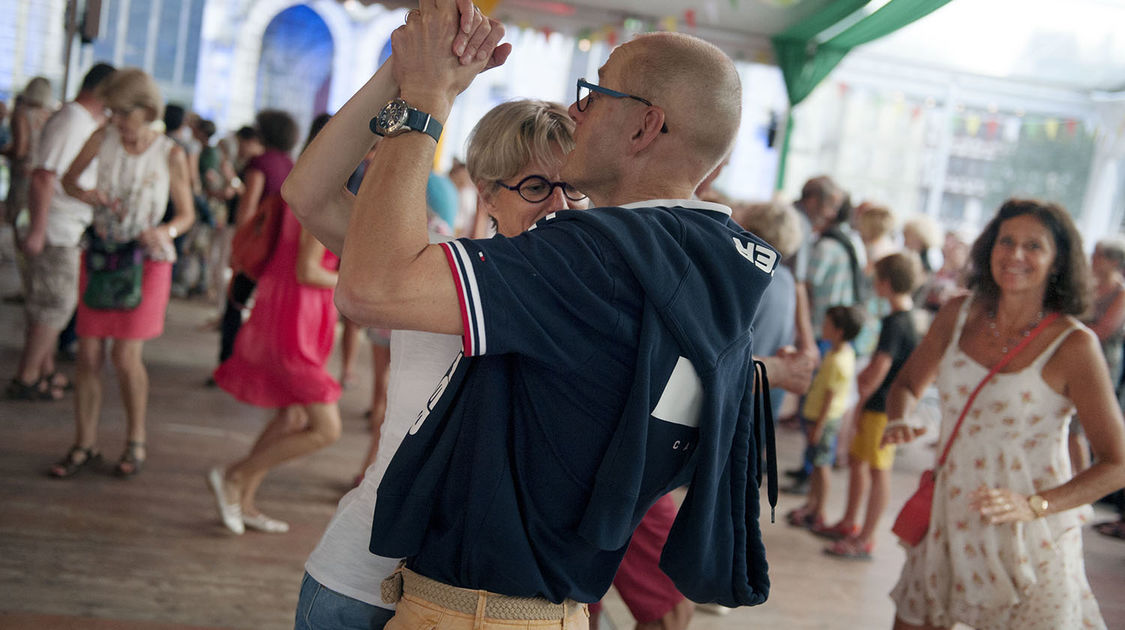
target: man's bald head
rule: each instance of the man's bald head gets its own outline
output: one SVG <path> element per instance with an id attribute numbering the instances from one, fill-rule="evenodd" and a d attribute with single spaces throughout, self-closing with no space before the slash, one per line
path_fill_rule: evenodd
<path id="1" fill-rule="evenodd" d="M 667 127 L 683 140 L 685 146 L 705 168 L 700 178 L 711 172 L 729 152 L 739 128 L 741 112 L 741 87 L 736 68 L 730 58 L 717 47 L 698 38 L 683 34 L 662 32 L 642 35 L 621 47 L 629 53 L 626 62 L 627 71 L 623 77 L 627 91 L 647 98 L 664 110 Z"/>

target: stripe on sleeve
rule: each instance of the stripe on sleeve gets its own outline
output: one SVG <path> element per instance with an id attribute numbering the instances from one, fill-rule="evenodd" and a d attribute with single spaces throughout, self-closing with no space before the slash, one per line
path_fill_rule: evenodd
<path id="1" fill-rule="evenodd" d="M 477 281 L 473 269 L 472 257 L 463 244 L 458 241 L 452 241 L 445 244 L 448 257 L 456 279 L 461 303 L 465 333 L 464 343 L 466 356 L 478 356 L 486 352 L 484 319 Z"/>
<path id="2" fill-rule="evenodd" d="M 439 243 L 446 256 L 455 285 L 462 317 L 463 333 L 463 348 L 466 356 L 472 356 L 472 338 L 467 301 L 464 291 L 463 273 L 455 251 L 451 248 L 452 242 Z"/>

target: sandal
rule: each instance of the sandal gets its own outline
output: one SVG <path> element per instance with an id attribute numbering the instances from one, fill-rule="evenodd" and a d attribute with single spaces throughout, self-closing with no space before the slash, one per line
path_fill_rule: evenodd
<path id="1" fill-rule="evenodd" d="M 1094 529 L 1100 534 L 1110 537 L 1125 540 L 1125 519 L 1105 522 L 1094 525 Z"/>
<path id="2" fill-rule="evenodd" d="M 832 540 L 841 540 L 847 538 L 855 538 L 860 532 L 860 528 L 858 524 L 850 526 L 847 526 L 842 522 L 832 526 L 820 526 L 811 528 L 812 533 L 818 536 Z"/>
<path id="3" fill-rule="evenodd" d="M 119 477 L 124 478 L 132 477 L 140 472 L 145 461 L 145 457 L 139 457 L 137 451 L 144 448 L 145 443 L 138 441 L 128 441 L 125 450 L 114 469 L 114 474 Z"/>
<path id="4" fill-rule="evenodd" d="M 57 370 L 40 379 L 47 382 L 51 388 L 55 388 L 65 392 L 74 390 L 74 382 L 63 373 Z"/>
<path id="5" fill-rule="evenodd" d="M 789 525 L 793 527 L 804 528 L 808 528 L 813 527 L 815 516 L 812 512 L 807 510 L 803 507 L 792 510 L 786 514 L 786 520 Z"/>
<path id="6" fill-rule="evenodd" d="M 873 543 L 860 543 L 858 539 L 850 538 L 838 541 L 823 550 L 825 554 L 849 560 L 863 560 L 868 561 L 872 559 Z"/>
<path id="7" fill-rule="evenodd" d="M 41 400 L 40 393 L 38 389 L 38 382 L 28 384 L 21 381 L 18 377 L 14 377 L 5 389 L 5 397 L 12 400 L 24 400 L 28 401 Z"/>
<path id="8" fill-rule="evenodd" d="M 65 396 L 65 387 L 56 384 L 52 382 L 52 376 L 44 376 L 38 380 L 35 386 L 39 393 L 40 400 L 51 401 L 57 401 L 62 400 Z"/>
<path id="9" fill-rule="evenodd" d="M 26 401 L 58 401 L 64 396 L 62 389 L 53 387 L 45 378 L 29 383 L 25 383 L 15 376 L 10 382 L 5 390 L 5 395 L 8 399 Z"/>
<path id="10" fill-rule="evenodd" d="M 84 448 L 74 445 L 64 457 L 53 465 L 48 470 L 48 475 L 57 479 L 68 478 L 76 474 L 89 465 L 97 462 L 101 460 L 101 455 L 91 447 Z"/>

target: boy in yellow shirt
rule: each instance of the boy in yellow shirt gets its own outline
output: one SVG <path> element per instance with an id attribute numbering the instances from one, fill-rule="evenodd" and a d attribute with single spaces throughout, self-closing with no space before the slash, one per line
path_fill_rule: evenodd
<path id="1" fill-rule="evenodd" d="M 813 464 L 806 504 L 790 512 L 786 517 L 791 525 L 801 527 L 823 526 L 825 501 L 828 491 L 831 468 L 834 462 L 836 440 L 841 420 L 846 410 L 849 392 L 855 377 L 856 355 L 850 343 L 860 332 L 864 319 L 864 312 L 860 307 L 836 305 L 828 309 L 823 323 L 822 338 L 831 343 L 831 347 L 824 357 L 811 384 L 802 409 L 803 426 L 807 427 L 807 441 L 806 460 Z"/>

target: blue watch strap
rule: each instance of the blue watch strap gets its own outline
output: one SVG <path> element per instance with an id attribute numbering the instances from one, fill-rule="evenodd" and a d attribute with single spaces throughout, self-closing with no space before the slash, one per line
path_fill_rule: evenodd
<path id="1" fill-rule="evenodd" d="M 440 137 L 443 127 L 441 123 L 428 114 L 414 109 L 409 109 L 404 127 L 405 126 L 416 131 L 420 131 L 429 135 L 436 141 L 440 141 Z"/>

